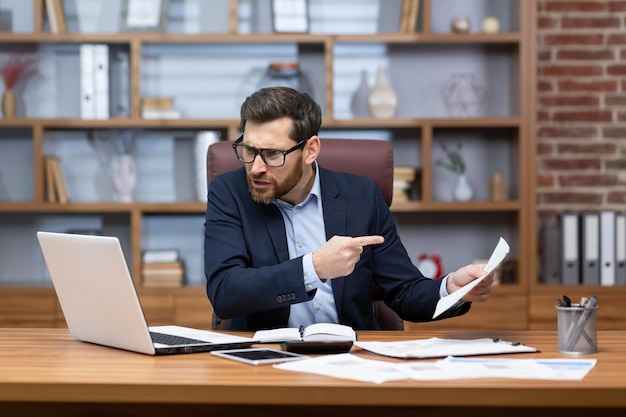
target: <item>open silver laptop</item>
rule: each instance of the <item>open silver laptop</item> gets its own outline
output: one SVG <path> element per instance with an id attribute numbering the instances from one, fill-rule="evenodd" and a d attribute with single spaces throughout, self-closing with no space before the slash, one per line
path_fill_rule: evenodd
<path id="1" fill-rule="evenodd" d="M 41 232 L 37 235 L 49 272 L 71 335 L 78 340 L 152 355 L 188 353 L 247 347 L 254 343 L 253 339 L 232 335 L 177 326 L 148 326 L 129 272 L 119 240 L 115 237 Z"/>

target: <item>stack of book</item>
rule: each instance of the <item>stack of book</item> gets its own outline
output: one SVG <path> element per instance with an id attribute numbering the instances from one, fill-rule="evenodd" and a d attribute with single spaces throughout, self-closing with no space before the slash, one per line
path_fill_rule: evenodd
<path id="1" fill-rule="evenodd" d="M 394 167 L 393 192 L 393 202 L 404 202 L 409 201 L 409 195 L 413 187 L 416 176 L 416 172 L 415 168 L 409 167 Z"/>
<path id="2" fill-rule="evenodd" d="M 143 97 L 141 103 L 142 119 L 180 119 L 181 115 L 179 111 L 174 108 L 174 98 L 154 97 Z"/>
<path id="3" fill-rule="evenodd" d="M 46 201 L 53 203 L 60 203 L 64 204 L 69 202 L 68 194 L 62 171 L 60 162 L 56 157 L 50 156 L 44 156 L 43 160 L 44 162 L 44 171 L 46 194 Z"/>
<path id="4" fill-rule="evenodd" d="M 174 250 L 164 250 L 162 251 L 145 251 L 143 255 L 142 272 L 142 283 L 144 287 L 182 287 L 184 276 L 184 263 L 178 257 L 178 252 Z"/>

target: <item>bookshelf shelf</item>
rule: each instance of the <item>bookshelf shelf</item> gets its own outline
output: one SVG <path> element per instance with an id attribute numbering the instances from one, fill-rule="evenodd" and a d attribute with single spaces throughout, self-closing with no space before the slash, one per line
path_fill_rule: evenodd
<path id="1" fill-rule="evenodd" d="M 182 151 L 189 166 L 194 135 L 207 130 L 218 132 L 222 140 L 234 140 L 239 130 L 238 108 L 253 82 L 249 74 L 275 60 L 298 60 L 314 81 L 314 97 L 324 109 L 322 137 L 380 138 L 394 142 L 396 165 L 420 169 L 419 197 L 391 205 L 409 253 L 433 249 L 442 252 L 446 271 L 489 253 L 494 235 L 506 234 L 518 264 L 516 284 L 501 287 L 503 295 L 494 296 L 493 312 L 512 300 L 527 307 L 530 237 L 531 197 L 525 163 L 534 151 L 526 140 L 531 128 L 531 107 L 529 103 L 533 66 L 531 10 L 535 2 L 504 0 L 495 11 L 489 0 L 463 0 L 474 14 L 490 12 L 511 23 L 499 34 L 452 34 L 440 29 L 458 3 L 448 0 L 448 8 L 433 0 L 422 0 L 414 31 L 377 33 L 371 30 L 383 9 L 402 4 L 401 0 L 366 0 L 367 5 L 379 11 L 368 21 L 358 22 L 340 15 L 313 20 L 311 34 L 276 34 L 261 28 L 265 22 L 252 22 L 242 10 L 254 5 L 248 0 L 218 0 L 224 10 L 217 33 L 174 33 L 169 25 L 164 33 L 80 33 L 75 15 L 67 15 L 67 33 L 49 33 L 42 1 L 21 2 L 33 13 L 30 31 L 0 32 L 0 51 L 24 50 L 45 55 L 46 68 L 59 74 L 39 80 L 36 92 L 27 90 L 24 99 L 29 111 L 12 120 L 0 119 L 0 168 L 4 162 L 2 152 L 19 142 L 22 159 L 16 168 L 21 175 L 3 176 L 9 187 L 28 191 L 26 201 L 0 201 L 0 239 L 21 240 L 21 250 L 39 254 L 33 233 L 38 229 L 91 228 L 119 236 L 151 325 L 167 322 L 204 327 L 210 327 L 210 308 L 202 287 L 202 233 L 205 203 L 196 199 L 190 177 L 175 180 L 177 169 L 161 170 L 167 155 Z M 94 186 L 88 161 L 78 172 L 70 173 L 69 204 L 46 203 L 43 157 L 60 153 L 63 168 L 77 170 L 74 158 L 83 151 L 85 160 L 96 160 L 89 146 L 89 135 L 117 129 L 137 130 L 167 150 L 144 167 L 150 174 L 145 186 L 158 191 L 164 183 L 172 189 L 166 198 L 122 204 L 105 197 L 94 200 L 87 188 Z M 435 163 L 439 142 L 459 139 L 482 149 L 492 142 L 497 150 L 475 157 L 481 167 L 487 157 L 512 161 L 506 175 L 512 192 L 508 201 L 492 202 L 482 197 L 470 202 L 444 201 L 436 195 L 442 175 Z M 78 73 L 80 44 L 107 44 L 110 51 L 121 51 L 129 58 L 124 96 L 128 99 L 128 117 L 112 117 L 97 121 L 80 118 Z M 448 74 L 460 70 L 478 72 L 491 82 L 494 93 L 488 100 L 502 103 L 472 118 L 450 118 L 443 107 L 440 89 Z M 353 117 L 348 104 L 361 70 L 369 73 L 370 85 L 379 66 L 387 66 L 401 103 L 396 118 Z M 141 251 L 168 244 L 180 247 L 193 273 L 193 286 L 171 289 L 141 287 Z M 35 296 L 44 298 L 55 319 L 40 319 L 40 325 L 62 325 L 53 292 L 35 287 L 49 285 L 41 258 L 33 265 L 20 264 L 0 270 L 0 299 Z M 142 97 L 170 96 L 183 116 L 178 120 L 146 120 L 140 117 Z M 493 328 L 479 313 L 475 319 L 469 314 L 465 327 Z M 476 186 L 483 194 L 491 172 L 484 170 L 476 175 Z M 14 314 L 0 324 L 21 324 Z M 340 1 L 320 0 L 330 7 L 341 7 Z M 528 327 L 527 319 L 515 320 L 520 329 Z M 71 196 L 77 189 L 85 193 L 78 199 Z M 0 264 L 7 265 L 12 259 L 0 257 Z M 458 225 L 462 217 L 471 224 Z M 63 81 L 63 93 L 55 89 Z M 11 288 L 21 281 L 19 292 Z"/>

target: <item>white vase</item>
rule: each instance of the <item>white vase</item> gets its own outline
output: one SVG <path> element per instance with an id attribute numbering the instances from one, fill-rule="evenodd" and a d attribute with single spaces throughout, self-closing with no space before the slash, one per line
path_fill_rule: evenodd
<path id="1" fill-rule="evenodd" d="M 112 174 L 113 182 L 119 198 L 119 201 L 126 203 L 132 202 L 137 181 L 137 169 L 135 160 L 131 155 L 123 154 L 118 157 L 115 162 L 115 166 Z"/>
<path id="2" fill-rule="evenodd" d="M 397 95 L 395 91 L 391 86 L 388 79 L 386 71 L 384 67 L 379 67 L 376 84 L 370 91 L 368 97 L 368 108 L 371 116 L 375 118 L 387 119 L 394 117 L 397 106 Z"/>
<path id="3" fill-rule="evenodd" d="M 460 174 L 457 178 L 456 184 L 453 189 L 453 199 L 457 201 L 470 201 L 473 196 L 473 190 L 466 177 L 465 174 Z"/>

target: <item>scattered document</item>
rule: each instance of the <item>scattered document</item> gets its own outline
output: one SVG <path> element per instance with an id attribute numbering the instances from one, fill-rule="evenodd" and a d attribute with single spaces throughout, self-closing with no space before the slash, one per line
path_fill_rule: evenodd
<path id="1" fill-rule="evenodd" d="M 499 265 L 509 252 L 510 248 L 506 241 L 501 236 L 495 248 L 486 265 L 485 268 L 486 273 L 482 276 L 474 280 L 460 289 L 445 297 L 442 298 L 438 301 L 433 317 L 434 319 L 455 305 L 457 302 L 477 285 L 490 273 Z"/>
<path id="2" fill-rule="evenodd" d="M 465 340 L 459 339 L 446 339 L 433 337 L 429 339 L 422 339 L 406 341 L 380 342 L 373 341 L 361 342 L 356 342 L 355 345 L 363 349 L 380 355 L 406 359 L 416 359 L 431 358 L 453 356 L 463 356 L 497 354 L 518 353 L 526 353 L 537 352 L 536 348 L 530 347 L 518 342 L 513 342 L 497 339 L 486 338 Z"/>
<path id="3" fill-rule="evenodd" d="M 356 341 L 356 333 L 351 327 L 344 325 L 332 323 L 315 323 L 305 327 L 299 328 L 281 328 L 266 330 L 260 330 L 254 333 L 252 338 L 262 343 L 274 343 L 290 341 L 332 341 L 343 340 Z"/>
<path id="4" fill-rule="evenodd" d="M 559 380 L 582 380 L 596 364 L 596 359 L 519 359 L 497 358 L 466 358 L 449 357 L 430 364 L 438 367 L 438 373 L 429 368 L 423 368 L 420 363 L 401 364 L 400 369 L 412 379 L 418 380 L 451 379 L 494 378 L 524 379 Z"/>
<path id="5" fill-rule="evenodd" d="M 365 382 L 383 383 L 389 381 L 408 379 L 407 375 L 396 367 L 395 363 L 390 362 L 365 359 L 349 353 L 342 354 L 325 355 L 305 360 L 281 363 L 274 366 L 275 368 L 292 371 L 303 372 L 339 378 L 350 379 Z"/>
<path id="6" fill-rule="evenodd" d="M 416 380 L 450 380 L 492 378 L 554 380 L 569 380 L 573 381 L 582 380 L 596 364 L 596 359 L 505 359 L 463 358 L 449 357 L 433 362 L 418 361 L 392 362 L 365 359 L 349 353 L 343 354 L 327 355 L 309 359 L 278 364 L 273 367 L 280 369 L 354 380 L 365 382 L 381 383 L 392 381 L 409 379 Z"/>

